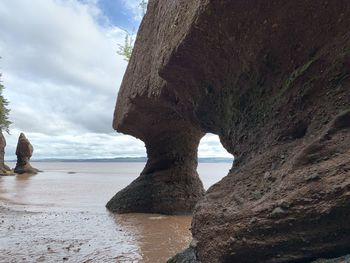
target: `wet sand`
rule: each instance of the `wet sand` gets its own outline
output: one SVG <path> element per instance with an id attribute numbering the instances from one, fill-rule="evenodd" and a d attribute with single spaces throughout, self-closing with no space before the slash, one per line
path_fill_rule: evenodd
<path id="1" fill-rule="evenodd" d="M 136 214 L 116 215 L 107 211 L 104 206 L 109 199 L 119 190 L 127 185 L 138 176 L 144 165 L 140 163 L 34 163 L 37 168 L 46 171 L 35 176 L 25 175 L 20 175 L 12 177 L 0 177 L 0 262 L 165 262 L 170 257 L 187 246 L 191 238 L 189 229 L 191 221 L 191 216 L 167 216 L 144 214 Z M 199 171 L 206 188 L 228 172 L 231 164 L 200 164 Z"/>

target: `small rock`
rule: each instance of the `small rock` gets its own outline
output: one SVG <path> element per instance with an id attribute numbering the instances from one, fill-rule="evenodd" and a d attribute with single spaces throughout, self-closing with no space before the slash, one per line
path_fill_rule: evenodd
<path id="1" fill-rule="evenodd" d="M 257 222 L 259 220 L 255 217 L 254 217 L 250 220 L 250 224 L 253 224 Z"/>
<path id="2" fill-rule="evenodd" d="M 291 205 L 291 204 L 284 200 L 281 200 L 277 203 L 279 208 L 280 207 L 283 209 L 289 209 Z"/>
<path id="3" fill-rule="evenodd" d="M 286 212 L 283 208 L 279 207 L 277 207 L 272 211 L 271 216 L 273 217 L 277 217 L 282 215 L 286 213 Z"/>
<path id="4" fill-rule="evenodd" d="M 193 248 L 196 248 L 198 243 L 198 241 L 197 240 L 193 238 L 192 241 L 191 241 L 189 246 Z"/>
<path id="5" fill-rule="evenodd" d="M 276 181 L 276 177 L 273 177 L 271 172 L 267 172 L 269 171 L 265 172 L 264 177 L 265 180 L 268 180 L 273 182 Z"/>
<path id="6" fill-rule="evenodd" d="M 269 179 L 271 176 L 271 172 L 267 172 L 269 171 L 265 172 L 264 177 L 264 179 Z"/>
<path id="7" fill-rule="evenodd" d="M 229 241 L 232 243 L 235 243 L 236 241 L 237 240 L 233 237 L 230 237 Z"/>
<path id="8" fill-rule="evenodd" d="M 40 256 L 37 260 L 37 262 L 41 262 L 45 261 L 45 257 L 44 256 Z"/>
<path id="9" fill-rule="evenodd" d="M 277 162 L 276 164 L 275 162 L 271 164 L 271 170 L 276 170 L 277 166 Z"/>
<path id="10" fill-rule="evenodd" d="M 316 181 L 321 179 L 321 178 L 318 173 L 313 173 L 315 174 L 311 174 L 307 179 L 307 182 Z"/>

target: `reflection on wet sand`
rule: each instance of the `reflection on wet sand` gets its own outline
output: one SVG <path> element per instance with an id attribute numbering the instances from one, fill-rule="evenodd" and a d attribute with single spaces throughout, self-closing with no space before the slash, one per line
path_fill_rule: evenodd
<path id="1" fill-rule="evenodd" d="M 34 262 L 136 262 L 153 263 L 164 262 L 188 245 L 191 237 L 189 229 L 192 217 L 180 216 L 167 216 L 136 214 L 115 215 L 105 210 L 105 204 L 115 193 L 123 188 L 136 178 L 145 165 L 141 163 L 45 163 L 36 163 L 37 167 L 45 172 L 34 175 L 23 175 L 4 177 L 0 177 L 0 262 L 14 263 L 21 262 L 29 263 Z M 206 164 L 201 173 L 204 184 L 207 188 L 212 182 L 220 179 L 212 176 L 216 174 L 226 174 L 228 165 Z"/>
<path id="2" fill-rule="evenodd" d="M 164 262 L 179 251 L 188 245 L 190 238 L 190 228 L 191 217 L 181 216 L 168 216 L 137 214 L 114 215 L 105 209 L 105 204 L 114 193 L 128 184 L 136 177 L 144 164 L 112 164 L 74 164 L 44 163 L 45 167 L 38 167 L 46 172 L 35 175 L 24 174 L 11 177 L 0 177 L 0 262 L 115 262 L 140 262 L 151 263 Z M 68 174 L 68 171 L 76 171 L 76 174 Z M 119 173 L 111 172 L 118 169 Z"/>
<path id="3" fill-rule="evenodd" d="M 29 182 L 29 179 L 32 177 L 36 176 L 36 174 L 32 174 L 24 173 L 23 174 L 15 176 L 16 181 L 20 181 Z"/>
<path id="4" fill-rule="evenodd" d="M 140 250 L 141 256 L 144 262 L 165 262 L 172 256 L 183 249 L 189 244 L 191 237 L 190 231 L 191 217 L 189 216 L 167 216 L 143 214 L 127 214 L 123 215 L 114 215 L 114 219 L 117 225 L 119 225 L 126 230 L 133 232 Z"/>
<path id="5" fill-rule="evenodd" d="M 14 187 L 16 195 L 18 195 L 17 198 L 20 199 L 25 198 L 26 192 L 26 188 L 30 187 L 32 177 L 36 175 L 32 174 L 31 174 L 23 173 L 25 174 L 17 175 L 15 177 Z"/>

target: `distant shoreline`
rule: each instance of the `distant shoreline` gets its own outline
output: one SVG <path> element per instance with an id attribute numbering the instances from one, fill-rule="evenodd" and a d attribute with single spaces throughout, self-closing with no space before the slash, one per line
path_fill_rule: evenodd
<path id="1" fill-rule="evenodd" d="M 88 162 L 109 163 L 124 163 L 128 162 L 133 163 L 135 162 L 140 163 L 144 163 L 147 161 L 147 157 L 119 157 L 117 158 L 104 158 L 82 159 L 49 159 L 51 158 L 44 159 L 30 160 L 33 162 L 67 162 L 71 163 L 72 162 Z M 205 158 L 198 158 L 199 163 L 232 163 L 235 159 L 231 158 L 209 157 Z M 4 162 L 16 162 L 16 160 L 8 160 Z"/>

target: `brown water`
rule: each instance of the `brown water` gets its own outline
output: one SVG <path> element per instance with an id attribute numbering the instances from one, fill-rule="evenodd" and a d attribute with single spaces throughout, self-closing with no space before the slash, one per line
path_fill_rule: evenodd
<path id="1" fill-rule="evenodd" d="M 8 177 L 0 177 L 0 262 L 140 262 L 165 262 L 170 257 L 187 246 L 191 238 L 189 229 L 191 220 L 190 216 L 166 216 L 146 214 L 134 214 L 116 215 L 109 212 L 104 207 L 107 201 L 118 191 L 127 185 L 138 176 L 145 164 L 138 163 L 46 163 L 34 163 L 36 167 L 45 171 L 35 176 L 23 175 Z M 198 170 L 206 189 L 229 172 L 230 164 L 200 164 Z"/>

